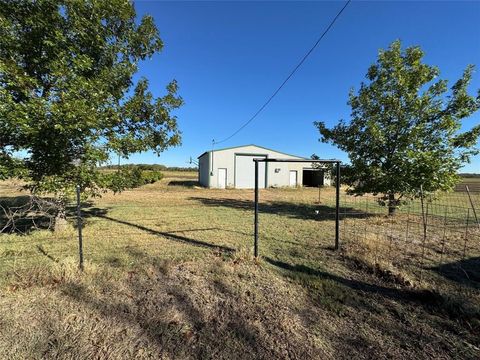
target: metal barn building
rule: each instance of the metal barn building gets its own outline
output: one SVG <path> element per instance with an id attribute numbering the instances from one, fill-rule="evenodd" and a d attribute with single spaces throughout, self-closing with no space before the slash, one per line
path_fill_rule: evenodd
<path id="1" fill-rule="evenodd" d="M 199 171 L 199 181 L 201 185 L 210 188 L 243 188 L 245 189 L 254 188 L 254 158 L 300 159 L 304 160 L 307 158 L 291 155 L 252 144 L 215 150 L 205 152 L 198 157 Z M 313 168 L 311 163 L 269 163 L 259 162 L 259 184 L 260 188 L 273 187 L 317 186 L 324 185 L 330 185 L 330 179 L 322 169 Z"/>

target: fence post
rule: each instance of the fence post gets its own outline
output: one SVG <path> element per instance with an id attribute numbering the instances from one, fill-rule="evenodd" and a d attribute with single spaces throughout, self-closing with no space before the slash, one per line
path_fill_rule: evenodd
<path id="1" fill-rule="evenodd" d="M 335 250 L 339 250 L 340 249 L 339 228 L 339 218 L 340 196 L 340 162 L 336 162 L 336 202 L 335 223 Z"/>
<path id="2" fill-rule="evenodd" d="M 421 202 L 422 219 L 423 227 L 423 231 L 422 252 L 421 264 L 420 275 L 420 280 L 422 280 L 423 270 L 425 259 L 425 246 L 427 235 L 427 219 L 424 206 L 424 196 L 423 187 L 422 185 L 420 186 Z"/>
<path id="3" fill-rule="evenodd" d="M 357 199 L 356 195 L 353 199 L 354 204 L 353 205 L 353 211 L 354 209 L 352 216 L 353 214 L 352 222 L 353 220 L 353 241 L 357 241 L 356 223 L 356 217 L 358 213 L 356 212 L 357 208 Z"/>
<path id="4" fill-rule="evenodd" d="M 444 264 L 443 263 L 443 258 L 445 250 L 446 235 L 447 225 L 447 212 L 448 208 L 449 207 L 445 206 L 444 217 L 443 227 L 444 226 L 443 232 L 442 245 L 441 252 L 440 265 Z"/>
<path id="5" fill-rule="evenodd" d="M 410 216 L 411 204 L 408 204 L 407 213 L 406 231 L 405 234 L 405 246 L 408 243 L 408 239 L 410 227 Z"/>
<path id="6" fill-rule="evenodd" d="M 77 204 L 77 226 L 78 230 L 79 252 L 79 267 L 82 272 L 84 270 L 83 251 L 83 245 L 82 230 L 83 222 L 82 224 L 81 203 L 81 190 L 79 185 L 76 186 Z"/>
<path id="7" fill-rule="evenodd" d="M 474 217 L 478 227 L 480 228 L 480 224 L 478 219 L 477 216 L 475 207 L 473 202 L 471 196 L 468 185 L 465 185 L 465 186 L 469 199 L 473 213 Z"/>
<path id="8" fill-rule="evenodd" d="M 464 242 L 463 255 L 462 260 L 465 259 L 466 254 L 466 250 L 468 237 L 468 233 L 470 214 L 470 210 L 471 209 L 467 208 L 467 214 L 465 230 Z"/>
<path id="9" fill-rule="evenodd" d="M 343 230 L 344 232 L 343 243 L 346 243 L 347 236 L 347 194 L 348 193 L 344 192 L 344 200 L 343 219 Z M 348 225 L 350 225 L 349 223 Z"/>
<path id="10" fill-rule="evenodd" d="M 368 214 L 368 195 L 366 195 L 365 198 L 365 209 L 364 226 L 364 237 L 365 245 L 367 242 L 367 224 L 369 215 Z"/>
<path id="11" fill-rule="evenodd" d="M 259 199 L 258 178 L 258 161 L 254 159 L 255 165 L 255 193 L 254 198 L 255 196 L 254 217 L 254 255 L 256 259 L 258 256 L 258 203 Z"/>

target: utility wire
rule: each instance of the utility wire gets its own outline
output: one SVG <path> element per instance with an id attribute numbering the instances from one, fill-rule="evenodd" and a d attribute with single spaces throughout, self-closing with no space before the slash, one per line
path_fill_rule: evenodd
<path id="1" fill-rule="evenodd" d="M 270 97 L 250 119 L 246 122 L 237 130 L 231 135 L 221 141 L 217 141 L 213 140 L 213 145 L 219 144 L 227 141 L 233 137 L 237 134 L 257 117 L 267 106 L 279 92 L 305 61 L 318 45 L 324 37 L 329 31 L 333 26 L 336 21 L 340 16 L 352 0 L 348 0 L 342 8 L 333 19 L 325 30 L 308 52 L 304 56 L 301 60 L 282 83 Z"/>

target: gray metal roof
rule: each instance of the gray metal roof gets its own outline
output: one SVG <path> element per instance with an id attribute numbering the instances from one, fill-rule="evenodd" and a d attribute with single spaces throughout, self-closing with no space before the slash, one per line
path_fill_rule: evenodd
<path id="1" fill-rule="evenodd" d="M 256 147 L 270 151 L 272 151 L 286 155 L 297 158 L 305 159 L 309 159 L 299 156 L 290 154 L 280 151 L 253 144 L 247 144 L 245 145 L 228 147 L 220 149 L 210 150 L 211 151 L 206 151 L 196 158 L 198 159 L 207 154 L 213 152 L 217 152 L 231 149 L 240 148 L 248 146 L 252 146 Z"/>

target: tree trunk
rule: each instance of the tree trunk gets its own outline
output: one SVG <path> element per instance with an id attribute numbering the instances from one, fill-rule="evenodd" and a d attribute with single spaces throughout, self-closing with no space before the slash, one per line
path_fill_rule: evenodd
<path id="1" fill-rule="evenodd" d="M 396 205 L 395 194 L 393 193 L 389 193 L 388 196 L 388 215 L 390 216 L 394 216 L 396 212 Z"/>

